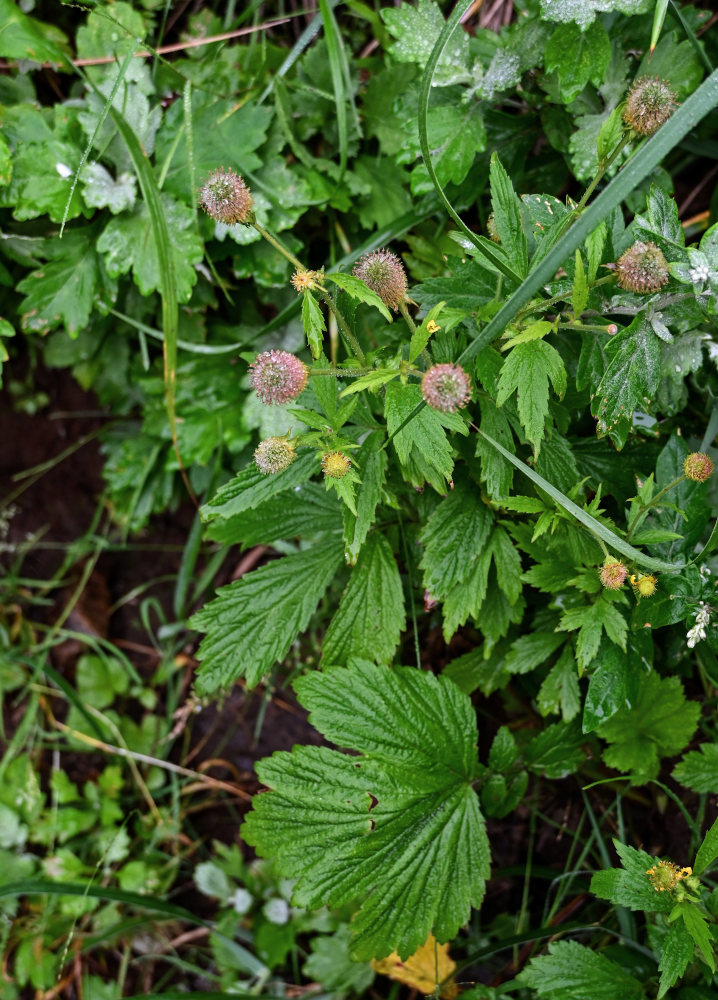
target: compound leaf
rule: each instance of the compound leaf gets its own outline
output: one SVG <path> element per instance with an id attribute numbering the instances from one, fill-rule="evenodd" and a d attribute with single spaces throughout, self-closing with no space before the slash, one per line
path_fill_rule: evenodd
<path id="1" fill-rule="evenodd" d="M 522 983 L 535 989 L 539 996 L 550 996 L 552 1000 L 616 1000 L 617 996 L 624 1000 L 640 1000 L 645 996 L 641 983 L 628 973 L 619 965 L 603 955 L 573 941 L 560 941 L 549 944 L 549 953 L 532 959 L 528 967 L 517 977 Z"/>
<path id="2" fill-rule="evenodd" d="M 469 697 L 447 679 L 411 668 L 387 669 L 358 660 L 346 667 L 304 675 L 295 684 L 300 703 L 310 711 L 310 720 L 327 740 L 356 752 L 354 756 L 324 747 L 301 747 L 278 753 L 258 764 L 258 776 L 272 790 L 257 797 L 241 833 L 261 856 L 272 856 L 280 873 L 297 880 L 293 894 L 297 905 L 313 907 L 361 902 L 352 925 L 352 955 L 357 959 L 381 958 L 396 950 L 403 960 L 413 954 L 432 932 L 441 943 L 453 938 L 482 899 L 489 870 L 489 846 L 479 804 L 471 785 L 476 775 L 476 719 Z"/>

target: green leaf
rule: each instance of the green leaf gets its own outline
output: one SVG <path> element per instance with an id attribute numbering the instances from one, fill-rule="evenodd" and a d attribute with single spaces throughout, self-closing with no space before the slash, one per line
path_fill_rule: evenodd
<path id="1" fill-rule="evenodd" d="M 661 974 L 657 998 L 660 1000 L 685 972 L 694 955 L 694 941 L 681 922 L 675 922 L 670 925 L 661 945 L 661 957 L 659 967 Z"/>
<path id="2" fill-rule="evenodd" d="M 597 152 L 599 163 L 604 162 L 616 148 L 622 137 L 625 130 L 622 114 L 624 108 L 620 105 L 614 108 L 601 125 L 597 142 Z"/>
<path id="3" fill-rule="evenodd" d="M 374 391 L 399 376 L 399 371 L 396 369 L 380 369 L 370 372 L 353 380 L 350 385 L 343 389 L 340 395 L 344 397 L 360 392 L 366 389 Z"/>
<path id="4" fill-rule="evenodd" d="M 210 501 L 201 508 L 200 513 L 203 521 L 211 521 L 217 518 L 228 519 L 244 511 L 256 508 L 272 497 L 289 489 L 294 489 L 307 481 L 318 469 L 319 463 L 316 451 L 308 451 L 300 453 L 295 460 L 287 469 L 272 475 L 263 475 L 254 463 L 240 472 L 231 480 L 220 488 Z"/>
<path id="5" fill-rule="evenodd" d="M 352 957 L 361 960 L 383 957 L 395 949 L 403 959 L 414 953 L 432 931 L 441 943 L 452 939 L 469 918 L 471 906 L 480 906 L 489 869 L 489 846 L 473 783 L 477 773 L 476 720 L 470 701 L 451 681 L 411 668 L 388 669 L 357 661 L 349 667 L 305 675 L 295 683 L 300 703 L 310 711 L 310 720 L 329 742 L 358 752 L 352 756 L 323 747 L 302 747 L 275 754 L 258 765 L 259 778 L 271 791 L 258 796 L 240 834 L 262 856 L 272 856 L 280 874 L 297 880 L 294 891 L 295 904 L 312 908 L 360 902 L 352 923 Z"/>
<path id="6" fill-rule="evenodd" d="M 667 892 L 663 893 L 657 892 L 647 876 L 647 870 L 654 866 L 659 859 L 614 839 L 614 845 L 621 861 L 622 867 L 617 869 L 609 869 L 597 872 L 593 875 L 590 886 L 590 891 L 600 898 L 608 900 L 617 906 L 625 907 L 633 911 L 660 912 L 669 913 L 675 902 L 671 893 Z"/>
<path id="7" fill-rule="evenodd" d="M 630 709 L 635 699 L 640 678 L 632 669 L 629 656 L 615 645 L 603 643 L 600 647 L 597 658 L 597 664 L 590 677 L 583 715 L 583 732 L 588 733 L 594 730 L 614 716 L 617 711 L 624 706 Z"/>
<path id="8" fill-rule="evenodd" d="M 561 631 L 572 631 L 578 629 L 576 644 L 576 655 L 581 673 L 591 664 L 598 652 L 603 632 L 625 652 L 626 646 L 627 622 L 616 606 L 603 593 L 591 604 L 569 609 L 563 614 L 557 628 Z"/>
<path id="9" fill-rule="evenodd" d="M 345 506 L 343 510 L 344 524 L 344 538 L 347 562 L 354 564 L 370 529 L 374 523 L 376 508 L 380 502 L 388 463 L 387 451 L 381 447 L 384 437 L 382 432 L 377 431 L 368 435 L 361 448 L 355 455 L 357 463 L 361 471 L 361 481 L 356 492 L 356 516 L 351 515 Z"/>
<path id="10" fill-rule="evenodd" d="M 337 272 L 332 272 L 325 275 L 325 279 L 337 285 L 353 298 L 373 306 L 378 309 L 388 322 L 392 322 L 392 315 L 377 293 L 371 289 L 359 278 L 352 274 Z"/>
<path id="11" fill-rule="evenodd" d="M 548 413 L 549 380 L 558 395 L 562 397 L 566 389 L 566 372 L 560 355 L 552 346 L 542 340 L 534 340 L 516 345 L 506 359 L 500 374 L 496 403 L 501 407 L 516 390 L 519 417 L 528 439 L 534 445 L 534 453 L 538 454 L 544 434 L 545 419 Z"/>
<path id="12" fill-rule="evenodd" d="M 391 547 L 383 536 L 375 532 L 370 534 L 360 553 L 325 637 L 322 648 L 322 662 L 331 665 L 346 665 L 351 658 L 357 657 L 381 664 L 387 664 L 391 662 L 405 624 L 405 613 L 401 580 Z"/>
<path id="13" fill-rule="evenodd" d="M 196 682 L 196 690 L 205 695 L 227 686 L 243 675 L 250 687 L 256 686 L 276 661 L 284 659 L 295 637 L 306 628 L 317 606 L 343 559 L 343 547 L 338 539 L 331 539 L 299 553 L 269 563 L 219 590 L 216 597 L 191 619 L 189 626 L 207 634 L 200 645 L 198 657 L 201 661 Z"/>
<path id="14" fill-rule="evenodd" d="M 699 951 L 703 959 L 713 972 L 715 972 L 714 945 L 714 939 L 712 933 L 712 925 L 709 925 L 707 918 L 696 905 L 688 900 L 678 902 L 671 915 L 672 919 L 679 915 L 682 919 L 686 929 Z"/>
<path id="15" fill-rule="evenodd" d="M 693 868 L 695 874 L 699 875 L 709 867 L 718 857 L 718 818 L 707 832 L 697 852 Z"/>
<path id="16" fill-rule="evenodd" d="M 528 255 L 526 237 L 523 229 L 521 213 L 522 204 L 515 191 L 510 178 L 500 161 L 496 152 L 491 155 L 490 168 L 490 177 L 491 199 L 495 225 L 501 240 L 501 246 L 520 279 L 525 278 L 528 271 Z"/>
<path id="17" fill-rule="evenodd" d="M 403 2 L 399 8 L 388 7 L 381 10 L 381 15 L 390 34 L 397 40 L 389 50 L 396 61 L 415 63 L 423 67 L 427 62 L 445 23 L 438 5 L 431 0 L 418 0 L 417 6 Z M 465 32 L 457 32 L 446 47 L 437 64 L 435 73 L 436 85 L 443 86 L 466 80 L 469 76 L 467 66 L 469 50 L 469 39 Z"/>
<path id="18" fill-rule="evenodd" d="M 323 335 L 326 330 L 325 320 L 320 307 L 311 291 L 307 289 L 303 292 L 302 303 L 302 321 L 305 334 L 312 356 L 316 360 L 322 355 L 323 345 Z"/>
<path id="19" fill-rule="evenodd" d="M 604 345 L 610 362 L 592 400 L 591 409 L 593 416 L 597 417 L 599 434 L 605 434 L 622 418 L 631 418 L 635 409 L 649 409 L 656 393 L 660 377 L 661 353 L 660 342 L 644 315 L 640 314 L 623 330 Z"/>
<path id="20" fill-rule="evenodd" d="M 581 702 L 578 681 L 578 672 L 572 650 L 568 646 L 562 652 L 558 660 L 542 683 L 537 696 L 538 707 L 542 715 L 561 713 L 564 722 L 569 722 L 579 713 Z"/>
<path id="21" fill-rule="evenodd" d="M 481 460 L 481 481 L 485 486 L 490 499 L 501 499 L 507 497 L 513 485 L 513 467 L 482 435 L 476 435 L 476 456 Z M 483 433 L 496 440 L 505 448 L 512 452 L 514 446 L 511 426 L 505 412 L 497 407 L 493 399 L 487 396 L 481 395 L 479 401 L 481 416 L 480 428 Z"/>
<path id="22" fill-rule="evenodd" d="M 572 306 L 574 319 L 578 320 L 586 307 L 589 296 L 589 290 L 581 252 L 578 248 L 575 252 L 575 267 L 574 280 L 572 290 Z"/>
<path id="23" fill-rule="evenodd" d="M 453 470 L 452 449 L 444 430 L 444 425 L 456 432 L 467 434 L 466 428 L 459 414 L 439 414 L 428 406 L 423 407 L 410 419 L 422 402 L 421 392 L 418 385 L 402 385 L 393 381 L 386 387 L 385 404 L 385 413 L 388 431 L 397 454 L 407 476 L 414 486 L 419 487 L 427 480 L 439 493 L 446 493 Z"/>
<path id="24" fill-rule="evenodd" d="M 698 750 L 688 752 L 673 770 L 672 777 L 686 787 L 697 793 L 703 793 L 714 794 L 718 793 L 718 745 L 711 743 L 703 743 Z"/>
<path id="25" fill-rule="evenodd" d="M 583 746 L 585 740 L 575 719 L 572 723 L 560 722 L 547 726 L 524 747 L 523 754 L 527 767 L 532 771 L 543 775 L 549 779 L 562 778 L 578 770 L 587 757 Z"/>
<path id="26" fill-rule="evenodd" d="M 564 637 L 555 633 L 548 633 L 534 632 L 516 639 L 504 660 L 503 668 L 511 674 L 525 674 L 546 662 L 565 641 Z"/>
<path id="27" fill-rule="evenodd" d="M 81 181 L 84 187 L 83 198 L 87 206 L 95 208 L 108 208 L 112 214 L 117 214 L 123 211 L 132 209 L 136 199 L 136 179 L 134 175 L 129 173 L 122 173 L 115 180 L 102 164 L 95 162 L 84 165 L 81 174 Z"/>
<path id="28" fill-rule="evenodd" d="M 62 324 L 70 336 L 74 337 L 89 324 L 93 308 L 102 302 L 110 305 L 116 294 L 116 284 L 107 278 L 101 260 L 95 250 L 92 230 L 76 229 L 66 233 L 62 239 L 56 238 L 47 241 L 43 250 L 49 261 L 41 269 L 32 272 L 16 285 L 19 291 L 26 293 L 21 305 L 23 330 L 43 333 Z"/>
<path id="29" fill-rule="evenodd" d="M 494 519 L 492 512 L 482 499 L 476 487 L 462 480 L 456 483 L 453 491 L 436 508 L 421 532 L 420 541 L 424 548 L 420 566 L 424 571 L 424 586 L 434 600 L 442 601 L 455 586 L 464 582 L 471 572 L 474 563 L 484 550 Z"/>
<path id="30" fill-rule="evenodd" d="M 523 984 L 536 990 L 539 996 L 548 996 L 553 1000 L 618 1000 L 641 1000 L 645 995 L 641 983 L 617 964 L 603 955 L 573 941 L 558 941 L 549 944 L 547 955 L 535 957 L 517 978 Z"/>
<path id="31" fill-rule="evenodd" d="M 317 935 L 311 938 L 310 943 L 311 953 L 305 962 L 302 971 L 311 980 L 320 983 L 325 991 L 351 992 L 360 995 L 372 985 L 374 978 L 374 971 L 369 963 L 356 962 L 351 959 L 349 949 L 351 929 L 349 924 L 341 924 L 338 930 L 332 935 Z"/>
<path id="32" fill-rule="evenodd" d="M 680 680 L 676 677 L 661 678 L 652 673 L 643 678 L 634 707 L 630 709 L 622 708 L 606 723 L 598 729 L 599 735 L 611 744 L 604 752 L 603 757 L 608 766 L 630 773 L 632 782 L 640 784 L 655 778 L 658 773 L 660 757 L 677 755 L 690 740 L 695 730 L 700 712 L 699 702 L 686 701 Z"/>
<path id="33" fill-rule="evenodd" d="M 69 48 L 66 36 L 59 28 L 30 17 L 26 14 L 11 0 L 0 0 L 0 57 L 15 60 L 30 60 L 40 63 L 47 61 L 68 68 L 69 60 Z"/>
<path id="34" fill-rule="evenodd" d="M 408 360 L 412 364 L 426 347 L 429 340 L 433 333 L 429 328 L 430 324 L 435 325 L 446 303 L 441 301 L 433 307 L 426 316 L 420 326 L 415 329 L 412 335 L 409 347 L 409 353 Z"/>
<path id="35" fill-rule="evenodd" d="M 106 269 L 113 278 L 127 273 L 132 269 L 133 278 L 143 296 L 162 288 L 159 256 L 156 248 L 154 231 L 148 207 L 144 203 L 133 215 L 123 214 L 110 220 L 97 241 L 97 250 L 104 255 Z M 195 230 L 193 212 L 187 207 L 164 193 L 160 198 L 161 208 L 167 223 L 172 267 L 176 276 L 178 301 L 187 302 L 198 277 L 194 266 L 203 260 L 203 244 Z"/>
<path id="36" fill-rule="evenodd" d="M 564 24 L 555 29 L 546 47 L 545 62 L 547 72 L 557 71 L 558 76 L 559 92 L 563 102 L 569 104 L 582 92 L 587 83 L 592 82 L 597 88 L 602 82 L 611 58 L 611 44 L 607 31 L 598 20 L 584 32 L 576 24 Z"/>
<path id="37" fill-rule="evenodd" d="M 342 515 L 340 506 L 334 498 L 328 494 L 322 483 L 305 482 L 292 487 L 292 501 L 289 505 L 283 491 L 271 497 L 254 507 L 228 517 L 216 517 L 210 521 L 206 533 L 207 538 L 226 545 L 241 544 L 247 547 L 270 544 L 281 539 L 290 540 L 295 538 L 310 539 L 323 534 L 340 531 L 342 527 Z"/>
<path id="38" fill-rule="evenodd" d="M 521 558 L 507 533 L 502 527 L 495 527 L 488 542 L 473 561 L 469 575 L 448 593 L 444 603 L 444 637 L 448 643 L 458 626 L 463 625 L 469 617 L 473 617 L 485 633 L 499 621 L 499 609 L 495 608 L 478 619 L 489 593 L 489 576 L 493 560 L 498 587 L 492 589 L 491 594 L 502 592 L 510 608 L 518 603 L 521 591 Z M 499 634 L 505 634 L 509 621 L 505 620 L 505 628 L 499 630 Z"/>

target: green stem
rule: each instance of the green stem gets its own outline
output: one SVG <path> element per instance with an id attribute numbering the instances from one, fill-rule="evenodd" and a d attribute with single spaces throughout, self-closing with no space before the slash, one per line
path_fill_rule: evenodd
<path id="1" fill-rule="evenodd" d="M 615 161 L 631 138 L 631 131 L 626 131 L 608 158 L 600 164 L 596 175 L 590 183 L 576 207 L 573 214 L 577 215 L 581 213 L 593 192 L 609 168 Z"/>
<path id="2" fill-rule="evenodd" d="M 558 329 L 565 329 L 580 332 L 596 332 L 611 335 L 607 325 L 590 325 L 579 323 L 558 323 Z"/>
<path id="3" fill-rule="evenodd" d="M 626 540 L 629 541 L 637 527 L 643 522 L 647 513 L 651 508 L 656 507 L 662 498 L 670 491 L 686 479 L 686 475 L 681 475 L 674 480 L 662 489 L 646 504 L 641 507 L 634 521 L 626 534 Z"/>
<path id="4" fill-rule="evenodd" d="M 416 331 L 416 326 L 409 312 L 405 301 L 399 301 L 399 309 L 410 330 L 412 334 Z"/>
<path id="5" fill-rule="evenodd" d="M 533 312 L 544 311 L 552 306 L 568 299 L 569 293 L 563 293 L 546 300 L 535 300 L 528 304 L 517 313 L 516 319 L 519 320 L 524 316 Z M 599 279 L 592 283 L 591 289 L 610 283 L 615 281 L 615 274 L 609 274 Z"/>
<path id="6" fill-rule="evenodd" d="M 364 368 L 323 368 L 319 369 L 315 368 L 310 369 L 309 376 L 333 376 L 338 378 L 343 377 L 359 377 L 370 373 L 376 369 L 366 367 Z"/>
<path id="7" fill-rule="evenodd" d="M 366 358 L 356 338 L 349 327 L 329 292 L 321 287 L 317 286 L 320 295 L 335 317 L 340 328 L 352 350 L 361 364 L 366 364 Z M 251 224 L 259 234 L 300 271 L 308 270 L 275 235 L 271 233 L 254 220 Z"/>

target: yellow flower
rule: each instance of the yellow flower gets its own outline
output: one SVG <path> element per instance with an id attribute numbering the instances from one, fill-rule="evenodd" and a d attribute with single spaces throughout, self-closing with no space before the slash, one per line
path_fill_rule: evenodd
<path id="1" fill-rule="evenodd" d="M 433 320 L 429 320 L 427 324 L 426 329 L 429 334 L 433 334 L 439 331 L 442 328 Z"/>
<path id="2" fill-rule="evenodd" d="M 323 277 L 323 271 L 305 270 L 298 270 L 291 277 L 291 282 L 296 291 L 300 294 L 306 290 L 313 289 L 320 285 Z"/>
<path id="3" fill-rule="evenodd" d="M 681 880 L 686 878 L 692 874 L 692 868 L 688 867 L 678 868 L 678 866 L 669 861 L 660 860 L 657 864 L 645 871 L 655 891 L 659 892 L 672 891 L 676 887 Z"/>

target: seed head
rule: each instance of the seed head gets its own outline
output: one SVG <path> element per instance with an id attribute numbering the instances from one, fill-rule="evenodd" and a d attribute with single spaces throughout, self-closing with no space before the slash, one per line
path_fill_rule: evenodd
<path id="1" fill-rule="evenodd" d="M 432 408 L 445 412 L 452 412 L 466 405 L 471 397 L 471 385 L 469 376 L 461 366 L 453 364 L 437 364 L 428 369 L 422 377 L 421 390 L 424 399 Z"/>
<path id="2" fill-rule="evenodd" d="M 251 220 L 253 211 L 253 198 L 242 177 L 230 169 L 221 168 L 211 172 L 199 192 L 199 203 L 208 215 L 214 219 L 227 225 L 238 223 L 248 224 Z"/>
<path id="3" fill-rule="evenodd" d="M 673 891 L 680 881 L 692 875 L 692 868 L 686 867 L 679 869 L 677 865 L 669 861 L 660 860 L 657 864 L 646 870 L 649 880 L 656 892 Z"/>
<path id="4" fill-rule="evenodd" d="M 632 574 L 630 579 L 635 595 L 639 598 L 652 597 L 657 588 L 657 578 L 653 575 L 650 574 L 638 577 Z"/>
<path id="5" fill-rule="evenodd" d="M 261 441 L 254 453 L 254 459 L 259 471 L 266 475 L 278 473 L 289 467 L 295 459 L 295 445 L 285 437 L 271 437 Z"/>
<path id="6" fill-rule="evenodd" d="M 708 455 L 700 452 L 689 454 L 685 459 L 683 465 L 684 476 L 690 480 L 701 483 L 707 481 L 714 471 L 714 463 Z"/>
<path id="7" fill-rule="evenodd" d="M 342 479 L 349 471 L 351 466 L 350 459 L 340 451 L 326 453 L 322 456 L 321 463 L 322 469 L 325 477 L 336 479 Z"/>
<path id="8" fill-rule="evenodd" d="M 639 242 L 635 243 L 621 255 L 616 265 L 616 271 L 618 283 L 621 288 L 634 292 L 656 292 L 669 282 L 669 273 L 666 258 L 658 246 L 652 242 Z"/>
<path id="9" fill-rule="evenodd" d="M 602 586 L 609 590 L 617 590 L 622 587 L 628 574 L 627 567 L 622 563 L 609 557 L 605 561 L 599 572 L 599 576 Z"/>
<path id="10" fill-rule="evenodd" d="M 669 87 L 667 83 L 656 78 L 645 77 L 635 82 L 627 98 L 623 114 L 623 121 L 641 135 L 652 136 L 668 119 L 677 106 L 677 96 Z"/>
<path id="11" fill-rule="evenodd" d="M 494 243 L 501 244 L 501 239 L 495 221 L 495 216 L 493 212 L 487 217 L 486 227 L 489 237 Z"/>
<path id="12" fill-rule="evenodd" d="M 353 269 L 353 274 L 360 279 L 381 298 L 382 302 L 388 307 L 396 311 L 400 303 L 406 300 L 408 283 L 404 268 L 398 257 L 393 253 L 383 248 L 364 255 L 355 265 Z"/>
<path id="13" fill-rule="evenodd" d="M 282 404 L 296 399 L 306 386 L 308 379 L 308 370 L 306 365 L 294 355 L 282 350 L 271 350 L 259 354 L 250 367 L 249 381 L 251 386 L 255 389 L 260 400 L 267 405 Z"/>

